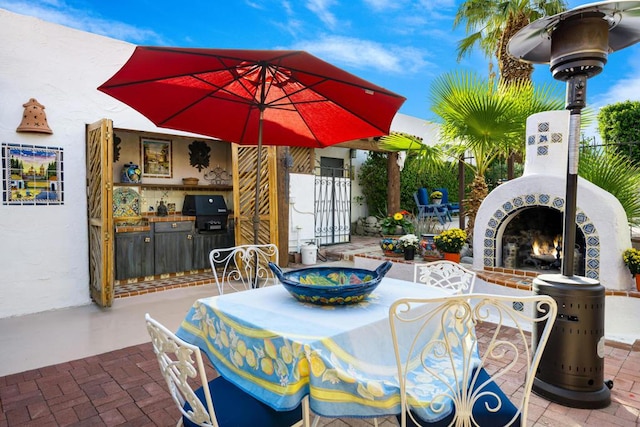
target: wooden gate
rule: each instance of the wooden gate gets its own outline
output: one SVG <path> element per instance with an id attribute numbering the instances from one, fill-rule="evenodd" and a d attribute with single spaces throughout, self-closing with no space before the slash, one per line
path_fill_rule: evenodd
<path id="1" fill-rule="evenodd" d="M 254 244 L 254 230 L 253 221 L 255 209 L 255 203 L 257 160 L 257 146 L 241 146 L 237 144 L 232 144 L 235 234 L 236 245 L 249 244 Z M 278 244 L 278 214 L 277 169 L 277 163 L 276 146 L 262 146 L 262 161 L 260 175 L 259 223 L 258 244 L 272 243 Z"/>
<path id="2" fill-rule="evenodd" d="M 112 200 L 113 166 L 113 125 L 111 120 L 103 119 L 87 126 L 86 151 L 87 196 L 88 210 L 89 248 L 89 267 L 90 291 L 91 297 L 96 304 L 103 307 L 111 307 L 114 297 L 114 248 Z"/>

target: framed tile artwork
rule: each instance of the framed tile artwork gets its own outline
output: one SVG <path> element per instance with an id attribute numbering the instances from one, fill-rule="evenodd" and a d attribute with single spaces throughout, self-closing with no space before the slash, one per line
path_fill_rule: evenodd
<path id="1" fill-rule="evenodd" d="M 4 205 L 60 205 L 64 203 L 63 156 L 63 149 L 56 147 L 47 147 L 31 145 L 2 143 L 2 199 Z"/>
<path id="2" fill-rule="evenodd" d="M 140 138 L 142 166 L 142 176 L 146 177 L 172 178 L 172 153 L 171 140 L 167 140 Z"/>

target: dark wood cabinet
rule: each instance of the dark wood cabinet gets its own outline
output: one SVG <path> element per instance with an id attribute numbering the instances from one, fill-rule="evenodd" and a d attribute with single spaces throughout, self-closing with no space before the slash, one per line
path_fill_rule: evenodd
<path id="1" fill-rule="evenodd" d="M 203 269 L 210 268 L 209 254 L 212 249 L 217 248 L 224 248 L 234 246 L 234 239 L 233 230 L 228 230 L 223 232 L 209 233 L 196 233 L 194 236 L 193 269 Z"/>
<path id="2" fill-rule="evenodd" d="M 178 221 L 174 222 L 157 222 L 153 224 L 154 228 L 154 244 L 155 254 L 154 258 L 155 274 L 162 274 L 166 273 L 187 271 L 193 269 L 193 238 L 194 232 L 193 225 L 193 221 Z"/>
<path id="3" fill-rule="evenodd" d="M 209 252 L 215 248 L 223 248 L 235 246 L 234 230 L 232 224 L 224 231 L 208 232 L 200 233 L 196 231 L 194 221 L 190 220 L 167 222 L 151 222 L 149 231 L 128 231 L 115 233 L 115 279 L 119 280 L 194 270 L 210 269 Z"/>
<path id="4" fill-rule="evenodd" d="M 115 238 L 115 279 L 120 280 L 129 278 L 149 276 L 154 274 L 154 250 L 153 237 L 150 232 L 126 232 L 124 233 L 116 233 Z"/>

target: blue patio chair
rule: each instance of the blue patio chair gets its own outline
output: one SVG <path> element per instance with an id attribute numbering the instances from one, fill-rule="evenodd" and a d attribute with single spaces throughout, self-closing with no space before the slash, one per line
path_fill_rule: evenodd
<path id="1" fill-rule="evenodd" d="M 447 220 L 450 220 L 447 207 L 444 205 L 428 204 L 428 197 L 426 189 L 421 188 L 416 192 L 414 194 L 414 200 L 416 204 L 418 210 L 417 215 L 417 219 L 420 220 L 428 218 L 437 218 L 440 223 L 444 225 Z M 426 197 L 427 203 L 420 202 L 425 200 L 424 197 Z"/>
<path id="2" fill-rule="evenodd" d="M 436 188 L 435 191 L 440 191 L 443 195 L 441 204 L 446 205 L 449 213 L 450 214 L 459 214 L 460 206 L 459 208 L 459 203 L 450 203 L 449 200 L 448 193 L 448 189 L 444 188 Z"/>

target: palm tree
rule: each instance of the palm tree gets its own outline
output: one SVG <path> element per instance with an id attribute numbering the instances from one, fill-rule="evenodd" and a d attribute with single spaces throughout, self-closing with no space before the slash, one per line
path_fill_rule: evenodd
<path id="1" fill-rule="evenodd" d="M 447 157 L 454 159 L 470 158 L 464 154 L 471 154 L 471 160 L 465 160 L 465 166 L 474 172 L 475 176 L 468 196 L 465 201 L 465 212 L 468 216 L 467 233 L 471 235 L 476 214 L 481 203 L 488 193 L 484 175 L 493 161 L 511 151 L 520 150 L 526 133 L 526 118 L 532 114 L 544 111 L 562 109 L 564 103 L 562 95 L 554 93 L 554 87 L 549 85 L 538 87 L 529 82 L 518 82 L 510 84 L 496 83 L 490 79 L 481 79 L 475 73 L 454 72 L 445 74 L 434 81 L 431 90 L 431 109 L 441 120 L 440 137 L 443 142 L 436 147 L 424 147 L 423 150 L 432 165 L 437 164 L 436 159 L 443 161 Z M 409 149 L 416 141 L 402 135 L 395 135 L 379 140 L 384 148 L 396 150 Z"/>
<path id="2" fill-rule="evenodd" d="M 532 2 L 528 0 L 466 0 L 459 7 L 454 20 L 454 29 L 465 21 L 467 36 L 458 43 L 458 60 L 469 54 L 477 44 L 490 61 L 490 77 L 493 78 L 493 68 L 491 58 L 496 57 L 498 64 L 500 82 L 508 83 L 525 81 L 530 82 L 533 70 L 532 64 L 522 62 L 510 55 L 507 48 L 509 40 L 522 28 L 541 17 L 555 14 L 566 10 L 567 6 L 564 0 L 541 0 Z M 515 153 L 506 153 L 508 160 L 508 178 L 512 180 L 515 160 Z"/>
<path id="3" fill-rule="evenodd" d="M 567 9 L 567 5 L 564 0 L 541 0 L 537 1 L 523 0 L 509 0 L 505 1 L 493 0 L 466 0 L 459 7 L 454 20 L 454 29 L 464 22 L 467 36 L 458 43 L 458 60 L 469 54 L 477 44 L 490 61 L 494 56 L 498 63 L 500 81 L 507 83 L 532 80 L 533 65 L 521 62 L 510 56 L 507 49 L 508 42 L 517 31 L 539 18 L 559 13 Z"/>

